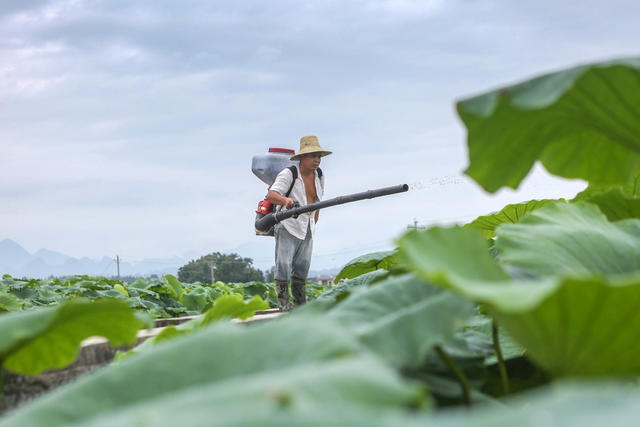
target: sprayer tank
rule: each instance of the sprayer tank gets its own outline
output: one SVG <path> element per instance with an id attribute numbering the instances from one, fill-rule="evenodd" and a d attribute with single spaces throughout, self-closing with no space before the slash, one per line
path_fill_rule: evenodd
<path id="1" fill-rule="evenodd" d="M 287 167 L 298 164 L 298 161 L 291 161 L 290 157 L 294 155 L 295 151 L 290 149 L 276 148 L 269 148 L 268 153 L 253 156 L 252 161 L 252 172 L 260 179 L 269 186 L 274 182 L 276 177 L 280 171 Z"/>

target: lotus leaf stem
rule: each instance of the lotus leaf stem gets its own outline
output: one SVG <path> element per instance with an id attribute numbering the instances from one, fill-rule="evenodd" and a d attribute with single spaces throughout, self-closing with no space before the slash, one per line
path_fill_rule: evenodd
<path id="1" fill-rule="evenodd" d="M 494 350 L 496 354 L 498 362 L 498 367 L 501 379 L 504 396 L 505 395 L 509 394 L 509 381 L 506 366 L 500 345 L 499 338 L 498 324 L 492 319 L 492 332 L 493 344 Z"/>
<path id="2" fill-rule="evenodd" d="M 4 400 L 4 364 L 5 358 L 0 358 L 0 411 L 2 411 Z"/>
<path id="3" fill-rule="evenodd" d="M 463 402 L 467 407 L 471 407 L 471 403 L 470 392 L 471 388 L 468 379 L 464 373 L 455 363 L 449 356 L 442 348 L 441 346 L 435 346 L 435 350 L 439 356 L 454 374 L 461 385 Z"/>

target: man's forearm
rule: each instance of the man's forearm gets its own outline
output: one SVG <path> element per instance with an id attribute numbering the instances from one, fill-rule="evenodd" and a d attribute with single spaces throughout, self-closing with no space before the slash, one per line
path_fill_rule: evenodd
<path id="1" fill-rule="evenodd" d="M 284 205 L 288 209 L 292 208 L 295 203 L 294 199 L 283 196 L 279 193 L 271 189 L 267 194 L 267 200 L 276 205 Z"/>
<path id="2" fill-rule="evenodd" d="M 283 205 L 287 203 L 288 198 L 273 190 L 269 190 L 266 197 L 271 203 L 278 205 Z"/>

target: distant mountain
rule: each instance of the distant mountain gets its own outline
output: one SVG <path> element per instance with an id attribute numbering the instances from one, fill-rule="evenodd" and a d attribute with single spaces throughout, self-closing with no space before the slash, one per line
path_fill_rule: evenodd
<path id="1" fill-rule="evenodd" d="M 85 257 L 77 259 L 62 253 L 46 249 L 41 249 L 31 254 L 16 242 L 9 239 L 5 239 L 0 242 L 0 275 L 7 274 L 17 277 L 44 278 L 51 276 L 62 276 L 80 274 L 107 276 L 114 276 L 118 273 L 115 259 L 107 257 L 97 260 Z M 120 275 L 147 276 L 154 274 L 160 275 L 165 274 L 177 274 L 178 268 L 187 263 L 190 259 L 178 257 L 146 259 L 136 262 L 120 261 Z"/>
<path id="2" fill-rule="evenodd" d="M 65 254 L 47 249 L 41 249 L 31 254 L 16 242 L 9 239 L 5 239 L 0 242 L 0 275 L 9 274 L 16 277 L 45 278 L 51 276 L 62 276 L 80 274 L 85 274 L 95 276 L 116 276 L 117 270 L 115 258 L 105 257 L 99 260 L 84 257 L 75 258 Z M 192 251 L 183 257 L 159 258 L 144 259 L 140 261 L 133 262 L 120 260 L 120 276 L 144 276 L 170 274 L 176 275 L 179 268 L 187 263 L 204 255 Z M 263 270 L 269 270 L 274 264 L 274 240 L 270 238 L 262 238 L 253 242 L 246 243 L 235 248 L 221 251 L 227 253 L 236 253 L 243 257 L 254 259 L 254 266 Z M 309 273 L 309 277 L 335 275 L 343 264 L 350 260 L 350 256 L 334 254 L 330 256 L 314 255 L 312 261 L 312 269 Z"/>
<path id="3" fill-rule="evenodd" d="M 16 268 L 19 268 L 31 261 L 31 255 L 15 241 L 9 239 L 0 240 L 0 271 Z"/>
<path id="4" fill-rule="evenodd" d="M 42 259 L 47 265 L 55 266 L 64 264 L 68 260 L 73 258 L 69 256 L 58 252 L 45 249 L 41 249 L 36 252 L 32 255 Z"/>

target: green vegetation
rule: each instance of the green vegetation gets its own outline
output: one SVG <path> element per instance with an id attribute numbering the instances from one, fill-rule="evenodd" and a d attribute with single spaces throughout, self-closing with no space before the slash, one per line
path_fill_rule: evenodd
<path id="1" fill-rule="evenodd" d="M 589 180 L 589 187 L 572 201 L 542 200 L 513 205 L 461 227 L 433 227 L 423 231 L 413 230 L 400 237 L 395 251 L 362 255 L 346 265 L 337 277 L 348 279 L 308 304 L 280 318 L 249 328 L 224 323 L 206 324 L 217 308 L 239 313 L 255 304 L 231 293 L 242 287 L 242 295 L 262 293 L 257 281 L 234 288 L 223 283 L 215 288 L 229 289 L 200 320 L 176 328 L 110 366 L 62 388 L 0 419 L 0 427 L 19 425 L 123 425 L 270 425 L 471 426 L 635 424 L 640 403 L 640 352 L 635 340 L 640 324 L 640 218 L 637 204 L 640 146 L 640 60 L 632 59 L 572 68 L 460 102 L 457 108 L 469 132 L 470 175 L 491 193 L 504 186 L 516 187 L 538 159 L 552 174 Z M 167 277 L 162 287 L 171 300 L 206 307 L 206 291 Z M 0 307 L 15 307 L 26 294 L 0 287 Z M 109 289 L 124 296 L 130 287 Z"/>
<path id="2" fill-rule="evenodd" d="M 486 239 L 491 239 L 496 236 L 495 229 L 500 225 L 504 223 L 516 223 L 522 219 L 531 212 L 554 200 L 545 199 L 543 200 L 532 200 L 527 202 L 515 204 L 510 204 L 506 206 L 498 212 L 487 215 L 480 216 L 473 221 L 465 225 L 465 227 L 474 229 L 482 234 Z"/>
<path id="3" fill-rule="evenodd" d="M 107 338 L 113 346 L 135 343 L 137 329 L 150 324 L 149 320 L 136 314 L 122 301 L 104 299 L 97 301 L 89 301 L 81 299 L 74 299 L 46 309 L 29 311 L 7 316 L 0 316 L 0 364 L 14 372 L 32 375 L 36 375 L 47 369 L 63 367 L 73 362 L 78 354 L 80 342 L 89 336 L 102 336 Z"/>
<path id="4" fill-rule="evenodd" d="M 243 258 L 234 253 L 230 254 L 224 254 L 216 252 L 201 257 L 197 260 L 192 261 L 178 269 L 178 279 L 184 282 L 211 282 L 212 274 L 216 281 L 229 282 L 247 282 L 256 281 L 263 282 L 265 279 L 262 271 L 253 267 L 253 260 L 250 258 Z"/>
<path id="5" fill-rule="evenodd" d="M 345 265 L 335 278 L 333 282 L 337 283 L 342 279 L 350 279 L 366 273 L 380 269 L 388 269 L 397 262 L 396 251 L 384 251 L 367 254 L 356 258 Z"/>
<path id="6" fill-rule="evenodd" d="M 123 354 L 119 353 L 116 359 L 121 359 L 127 356 L 145 351 L 159 343 L 193 332 L 215 322 L 227 319 L 236 319 L 245 320 L 255 315 L 257 311 L 269 308 L 269 304 L 258 296 L 255 296 L 246 302 L 242 297 L 234 295 L 225 295 L 216 299 L 212 307 L 201 316 L 197 317 L 177 326 L 167 326 L 156 336 L 148 339 L 143 343 Z"/>
<path id="7" fill-rule="evenodd" d="M 540 77 L 458 102 L 457 110 L 467 128 L 470 164 L 466 173 L 488 191 L 493 192 L 504 186 L 516 188 L 538 159 L 550 173 L 567 178 L 581 178 L 595 185 L 622 185 L 631 181 L 637 173 L 640 162 L 640 121 L 638 115 L 640 87 L 640 58 L 626 59 L 572 68 Z"/>
<path id="8" fill-rule="evenodd" d="M 103 298 L 111 298 L 125 301 L 131 308 L 148 313 L 155 317 L 167 318 L 199 314 L 209 309 L 217 298 L 227 295 L 238 296 L 246 300 L 258 296 L 269 303 L 270 307 L 278 307 L 277 293 L 274 284 L 253 281 L 244 283 L 224 283 L 219 281 L 212 284 L 196 282 L 192 283 L 181 282 L 172 275 L 166 275 L 161 279 L 139 279 L 129 283 L 102 277 L 76 276 L 64 278 L 42 280 L 38 279 L 17 279 L 5 274 L 0 281 L 0 312 L 26 310 L 42 306 L 51 306 L 75 297 L 80 297 L 91 300 Z M 319 285 L 307 284 L 307 296 L 310 301 L 316 298 L 327 288 Z"/>
<path id="9" fill-rule="evenodd" d="M 80 345 L 83 340 L 92 336 L 103 336 L 114 346 L 129 345 L 135 343 L 138 329 L 144 326 L 150 326 L 150 318 L 134 312 L 122 301 L 105 299 L 96 301 L 90 301 L 83 299 L 74 299 L 46 309 L 27 311 L 10 315 L 0 316 L 0 408 L 2 401 L 2 369 L 8 369 L 16 373 L 34 376 L 46 370 L 65 367 L 75 360 L 80 350 Z"/>

